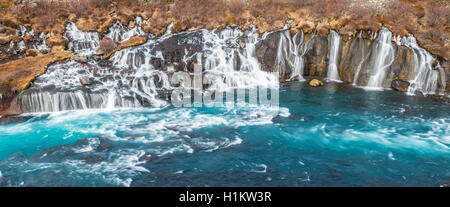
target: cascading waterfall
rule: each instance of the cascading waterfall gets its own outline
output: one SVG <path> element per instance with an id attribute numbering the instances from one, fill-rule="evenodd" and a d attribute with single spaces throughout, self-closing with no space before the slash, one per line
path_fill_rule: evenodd
<path id="1" fill-rule="evenodd" d="M 280 37 L 275 64 L 274 68 L 276 68 L 283 73 L 286 69 L 288 67 L 292 69 L 290 80 L 296 78 L 300 81 L 306 80 L 303 77 L 304 61 L 303 57 L 307 51 L 307 43 L 303 44 L 304 40 L 304 35 L 303 31 L 299 31 L 295 36 L 291 38 L 289 31 L 287 29 L 280 33 Z M 281 76 L 285 76 L 282 73 Z"/>
<path id="2" fill-rule="evenodd" d="M 105 35 L 116 41 L 123 41 L 137 35 L 148 37 L 148 41 L 141 45 L 117 51 L 108 61 L 81 63 L 70 60 L 51 65 L 45 74 L 37 77 L 31 88 L 21 93 L 18 98 L 19 107 L 24 112 L 50 112 L 83 109 L 112 109 L 118 107 L 141 107 L 146 106 L 159 107 L 168 103 L 160 99 L 165 91 L 173 89 L 169 81 L 171 76 L 183 70 L 191 73 L 190 63 L 202 64 L 203 68 L 203 76 L 214 79 L 207 87 L 223 91 L 238 88 L 248 88 L 260 86 L 271 88 L 279 88 L 279 80 L 276 75 L 262 70 L 256 51 L 257 43 L 264 40 L 274 41 L 266 38 L 270 35 L 280 35 L 275 49 L 276 56 L 272 66 L 281 76 L 287 75 L 292 79 L 304 80 L 303 73 L 305 58 L 315 42 L 313 33 L 307 41 L 302 30 L 292 37 L 287 29 L 266 33 L 260 38 L 256 28 L 245 31 L 230 27 L 220 30 L 201 30 L 173 34 L 169 31 L 159 37 L 143 33 L 141 26 L 142 20 L 139 16 L 135 21 L 135 26 L 131 28 L 123 26 L 117 21 Z M 368 65 L 367 70 L 370 76 L 367 85 L 370 89 L 383 87 L 387 69 L 392 65 L 395 56 L 394 47 L 391 42 L 391 32 L 384 27 L 378 34 L 372 34 L 378 37 L 371 50 L 364 51 L 353 78 L 353 84 L 357 84 L 366 63 L 373 63 Z M 414 75 L 407 93 L 412 94 L 417 91 L 427 94 L 443 94 L 445 90 L 445 73 L 440 65 L 433 67 L 434 58 L 427 52 L 418 46 L 413 36 L 403 37 L 401 43 L 411 49 L 417 57 Z M 91 56 L 98 50 L 100 34 L 94 32 L 81 32 L 74 23 L 68 23 L 64 35 L 69 41 L 68 48 L 77 54 Z M 340 80 L 338 69 L 339 53 L 341 38 L 338 32 L 331 30 L 330 34 L 328 55 L 329 61 L 327 79 L 336 81 Z M 40 37 L 44 40 L 49 37 L 41 32 Z M 360 34 L 357 38 L 363 39 Z"/>
<path id="3" fill-rule="evenodd" d="M 149 36 L 149 41 L 142 45 L 121 50 L 116 53 L 111 59 L 112 67 L 94 63 L 81 64 L 75 61 L 68 61 L 50 66 L 46 73 L 35 80 L 33 87 L 22 93 L 18 99 L 21 110 L 25 112 L 49 112 L 96 108 L 111 109 L 117 107 L 133 107 L 152 106 L 157 107 L 167 104 L 158 98 L 159 92 L 172 89 L 167 72 L 173 71 L 173 65 L 169 65 L 165 72 L 163 68 L 155 68 L 152 61 L 158 60 L 163 63 L 167 62 L 164 57 L 164 44 L 176 34 L 167 33 L 160 37 Z M 259 39 L 256 29 L 243 32 L 237 29 L 227 28 L 220 32 L 204 30 L 192 33 L 186 32 L 186 40 L 192 44 L 196 44 L 201 48 L 199 52 L 192 52 L 185 50 L 183 60 L 187 61 L 193 58 L 204 66 L 204 73 L 218 78 L 209 86 L 220 90 L 228 90 L 234 88 L 263 86 L 272 87 L 278 87 L 278 78 L 273 74 L 262 71 L 255 54 L 255 45 Z M 68 23 L 65 35 L 69 40 L 69 48 L 77 54 L 92 55 L 98 47 L 98 34 L 94 32 L 83 32 L 77 29 L 74 23 Z M 131 31 L 117 23 L 110 31 L 111 38 L 124 40 L 130 36 L 126 33 Z M 86 85 L 82 83 L 82 79 L 88 79 L 90 84 Z M 139 22 L 134 29 L 139 32 Z M 185 37 L 176 40 L 180 43 Z M 142 33 L 131 32 L 135 34 Z"/>
<path id="4" fill-rule="evenodd" d="M 403 37 L 401 40 L 401 44 L 405 45 L 413 50 L 415 55 L 414 74 L 414 79 L 410 80 L 410 84 L 407 95 L 414 95 L 416 91 L 418 91 L 425 95 L 430 94 L 434 94 L 443 95 L 445 90 L 445 72 L 440 65 L 433 67 L 433 63 L 435 59 L 432 55 L 422 48 L 419 47 L 414 36 L 410 35 L 407 37 Z"/>
<path id="5" fill-rule="evenodd" d="M 327 79 L 333 81 L 340 81 L 338 69 L 338 65 L 337 60 L 338 62 L 339 48 L 341 40 L 340 34 L 333 30 L 330 31 L 329 52 L 329 61 Z"/>
<path id="6" fill-rule="evenodd" d="M 262 71 L 255 54 L 255 45 L 258 40 L 258 34 L 255 28 L 245 32 L 243 32 L 238 29 L 227 28 L 218 34 L 207 30 L 203 30 L 203 35 L 204 41 L 203 46 L 203 50 L 198 58 L 205 59 L 203 66 L 204 68 L 204 72 L 215 77 L 213 83 L 210 87 L 219 90 L 226 90 L 234 88 L 254 87 L 259 86 L 274 87 L 278 88 L 278 78 L 269 73 Z M 244 47 L 240 49 L 239 39 L 243 38 L 245 39 Z M 240 65 L 237 64 L 239 61 Z"/>
<path id="7" fill-rule="evenodd" d="M 99 34 L 95 32 L 84 32 L 78 29 L 76 25 L 71 22 L 67 24 L 65 34 L 64 32 L 64 37 L 69 40 L 68 47 L 68 49 L 78 54 L 89 55 L 94 54 L 96 50 L 99 46 Z"/>
<path id="8" fill-rule="evenodd" d="M 111 27 L 109 29 L 108 33 L 105 35 L 115 41 L 125 41 L 130 39 L 131 37 L 136 36 L 144 36 L 146 35 L 144 31 L 142 29 L 141 25 L 147 21 L 143 21 L 141 17 L 136 17 L 134 21 L 135 23 L 134 27 L 130 28 L 126 26 L 124 26 L 118 21 Z"/>
<path id="9" fill-rule="evenodd" d="M 375 48 L 374 55 L 375 58 L 374 63 L 372 70 L 372 74 L 369 79 L 367 86 L 369 88 L 383 88 L 383 82 L 385 78 L 387 68 L 394 62 L 394 52 L 393 47 L 391 41 L 392 33 L 388 29 L 383 27 L 379 33 Z"/>

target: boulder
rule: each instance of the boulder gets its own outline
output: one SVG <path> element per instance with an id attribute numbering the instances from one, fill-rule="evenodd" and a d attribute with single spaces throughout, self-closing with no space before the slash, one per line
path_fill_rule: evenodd
<path id="1" fill-rule="evenodd" d="M 309 83 L 310 86 L 315 87 L 322 86 L 325 84 L 323 82 L 317 79 L 312 79 Z"/>
<path id="2" fill-rule="evenodd" d="M 407 91 L 410 85 L 410 83 L 406 81 L 398 80 L 400 79 L 396 79 L 392 81 L 391 86 L 393 89 L 398 91 L 405 92 Z"/>
<path id="3" fill-rule="evenodd" d="M 87 63 L 88 61 L 88 60 L 87 56 L 83 55 L 75 55 L 71 57 L 71 60 L 76 61 L 82 63 Z"/>
<path id="4" fill-rule="evenodd" d="M 91 84 L 90 80 L 88 76 L 82 76 L 80 79 L 80 83 L 83 85 L 90 85 Z"/>
<path id="5" fill-rule="evenodd" d="M 97 54 L 100 55 L 106 54 L 110 53 L 115 50 L 118 46 L 113 40 L 108 37 L 104 37 L 100 42 L 99 44 L 100 44 L 98 51 L 97 49 Z"/>

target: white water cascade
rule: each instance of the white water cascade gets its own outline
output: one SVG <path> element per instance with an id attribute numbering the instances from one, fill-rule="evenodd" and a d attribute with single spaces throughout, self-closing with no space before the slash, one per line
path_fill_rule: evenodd
<path id="1" fill-rule="evenodd" d="M 66 30 L 64 34 L 64 37 L 69 40 L 68 47 L 68 49 L 78 54 L 89 55 L 94 54 L 97 49 L 98 49 L 99 45 L 100 37 L 99 39 L 99 34 L 95 32 L 84 32 L 78 29 L 76 25 L 71 22 L 66 25 Z"/>
<path id="2" fill-rule="evenodd" d="M 292 39 L 290 33 L 287 29 L 280 33 L 280 39 L 278 45 L 276 58 L 274 67 L 280 71 L 285 71 L 287 67 L 291 68 L 292 72 L 290 78 L 291 79 L 297 78 L 300 81 L 304 81 L 303 75 L 304 65 L 304 61 L 303 57 L 308 50 L 308 43 L 311 39 L 304 43 L 305 34 L 300 30 Z M 282 76 L 285 74 L 281 74 Z"/>
<path id="3" fill-rule="evenodd" d="M 443 95 L 445 90 L 445 72 L 439 64 L 435 67 L 433 67 L 433 63 L 435 59 L 431 54 L 424 49 L 419 47 L 414 36 L 410 35 L 401 39 L 401 44 L 406 46 L 410 48 L 414 51 L 415 56 L 414 73 L 414 78 L 409 81 L 410 85 L 408 89 L 408 95 L 414 95 L 416 91 L 418 91 L 425 95 L 434 94 Z"/>
<path id="4" fill-rule="evenodd" d="M 204 72 L 214 79 L 211 87 L 220 90 L 226 90 L 236 88 L 250 88 L 258 86 L 264 86 L 274 88 L 278 88 L 279 83 L 278 78 L 272 74 L 261 70 L 261 67 L 256 57 L 255 46 L 258 40 L 258 34 L 255 28 L 247 31 L 243 32 L 238 29 L 227 28 L 219 33 L 206 30 L 202 30 L 204 40 L 203 47 L 203 51 L 195 57 L 199 60 L 204 58 Z M 244 42 L 240 42 L 243 38 Z"/>
<path id="5" fill-rule="evenodd" d="M 374 54 L 373 54 L 375 58 L 371 76 L 370 76 L 367 87 L 372 88 L 378 89 L 383 87 L 383 82 L 385 78 L 387 69 L 394 61 L 394 50 L 391 41 L 392 33 L 388 29 L 383 27 L 379 33 L 375 48 Z"/>
<path id="6" fill-rule="evenodd" d="M 120 41 L 118 42 L 129 40 L 131 37 L 136 36 L 144 36 L 146 35 L 141 26 L 143 24 L 141 23 L 146 23 L 146 21 L 143 21 L 141 17 L 136 17 L 134 20 L 135 24 L 134 27 L 130 28 L 121 24 L 118 20 L 113 26 L 108 29 L 108 33 L 104 36 L 106 36 L 115 41 Z"/>
<path id="7" fill-rule="evenodd" d="M 269 88 L 279 88 L 279 74 L 290 76 L 291 80 L 295 79 L 304 80 L 303 73 L 306 58 L 310 58 L 309 52 L 322 40 L 314 38 L 314 33 L 305 42 L 306 36 L 301 30 L 292 38 L 288 29 L 267 33 L 260 37 L 255 27 L 243 32 L 237 28 L 229 27 L 222 30 L 200 30 L 173 34 L 168 32 L 159 37 L 144 33 L 140 27 L 142 19 L 136 18 L 134 28 L 125 27 L 118 22 L 111 27 L 106 35 L 117 41 L 123 41 L 135 36 L 148 36 L 148 41 L 142 45 L 126 48 L 116 52 L 109 60 L 95 61 L 91 59 L 86 63 L 67 60 L 49 66 L 46 73 L 36 78 L 31 87 L 20 94 L 17 99 L 20 109 L 24 112 L 50 112 L 83 109 L 107 109 L 137 107 L 160 107 L 166 105 L 167 92 L 174 89 L 169 80 L 175 73 L 186 72 L 193 76 L 191 64 L 201 64 L 203 68 L 202 75 L 213 80 L 209 83 L 203 82 L 205 87 L 225 91 L 240 88 L 251 88 L 262 86 Z M 391 42 L 391 32 L 384 27 L 368 51 L 364 48 L 353 79 L 353 84 L 357 84 L 361 72 L 369 76 L 367 87 L 372 88 L 382 88 L 387 69 L 391 66 L 395 58 L 394 47 Z M 401 43 L 413 50 L 417 57 L 413 77 L 410 81 L 409 94 L 419 91 L 425 94 L 443 94 L 445 90 L 445 73 L 438 63 L 433 65 L 435 58 L 418 46 L 414 38 L 410 36 L 402 39 Z M 68 48 L 75 53 L 90 56 L 98 49 L 100 35 L 95 32 L 82 32 L 72 23 L 68 23 L 64 35 L 69 41 Z M 331 30 L 328 53 L 330 61 L 328 68 L 328 80 L 340 81 L 338 70 L 339 52 L 341 38 L 337 32 Z M 275 54 L 274 60 L 269 58 L 269 68 L 273 73 L 263 71 L 256 53 L 256 47 L 271 50 L 269 54 Z M 364 41 L 360 34 L 358 41 Z"/>
<path id="8" fill-rule="evenodd" d="M 237 29 L 227 28 L 222 31 L 215 31 L 203 30 L 175 34 L 167 33 L 159 38 L 148 34 L 149 39 L 147 43 L 139 46 L 127 48 L 117 52 L 105 65 L 97 62 L 81 63 L 74 61 L 67 61 L 50 66 L 45 74 L 38 77 L 31 88 L 23 92 L 18 99 L 21 110 L 25 112 L 50 112 L 85 109 L 111 109 L 119 107 L 141 107 L 146 106 L 159 107 L 167 104 L 160 96 L 164 91 L 172 89 L 169 79 L 169 75 L 174 72 L 174 62 L 166 60 L 165 56 L 173 53 L 166 47 L 174 47 L 177 52 L 182 51 L 179 47 L 187 44 L 198 49 L 194 50 L 184 49 L 184 55 L 175 57 L 185 62 L 194 59 L 196 63 L 201 63 L 204 68 L 204 73 L 216 78 L 209 87 L 221 90 L 227 90 L 237 88 L 262 86 L 273 87 L 278 87 L 279 83 L 276 75 L 261 70 L 255 52 L 255 44 L 260 40 L 255 28 L 244 32 Z M 96 32 L 83 32 L 77 29 L 74 23 L 68 23 L 65 35 L 69 42 L 69 48 L 77 54 L 93 55 L 97 49 L 99 36 Z M 132 30 L 117 23 L 109 29 L 111 38 L 118 40 L 126 40 L 130 31 L 134 35 L 143 35 L 139 28 L 139 22 Z M 158 68 L 153 65 L 155 61 L 166 64 L 166 68 Z M 89 84 L 83 84 L 87 80 Z"/>
<path id="9" fill-rule="evenodd" d="M 341 39 L 340 34 L 333 30 L 330 30 L 329 45 L 329 63 L 328 68 L 327 79 L 331 81 L 340 81 L 338 68 L 338 64 L 337 62 L 338 60 L 340 41 L 341 43 Z"/>

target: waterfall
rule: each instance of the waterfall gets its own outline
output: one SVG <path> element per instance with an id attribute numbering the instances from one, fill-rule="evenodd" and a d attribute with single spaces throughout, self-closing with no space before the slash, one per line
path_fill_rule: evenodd
<path id="1" fill-rule="evenodd" d="M 259 63 L 256 57 L 255 46 L 258 40 L 258 34 L 255 28 L 245 32 L 243 32 L 238 29 L 233 29 L 228 27 L 218 34 L 207 30 L 203 30 L 203 37 L 204 41 L 203 46 L 203 50 L 200 55 L 201 59 L 205 59 L 203 66 L 205 72 L 211 77 L 215 77 L 212 86 L 210 87 L 221 90 L 226 90 L 234 88 L 256 87 L 257 86 L 278 87 L 278 78 L 269 73 L 262 71 Z M 239 42 L 242 39 L 246 40 L 243 44 Z"/>
<path id="2" fill-rule="evenodd" d="M 304 81 L 303 75 L 304 63 L 303 55 L 307 52 L 307 43 L 303 44 L 304 38 L 304 33 L 300 30 L 292 39 L 289 30 L 285 30 L 280 33 L 280 39 L 278 45 L 275 63 L 274 67 L 279 71 L 283 71 L 282 72 L 281 76 L 284 76 L 284 71 L 289 67 L 292 71 L 290 79 L 298 78 L 299 81 Z"/>
<path id="3" fill-rule="evenodd" d="M 78 54 L 82 54 L 87 55 L 93 54 L 98 48 L 100 39 L 98 33 L 94 32 L 84 32 L 78 29 L 76 25 L 72 22 L 71 22 L 67 24 L 65 34 L 64 32 L 64 37 L 69 40 L 68 47 L 68 49 Z"/>
<path id="4" fill-rule="evenodd" d="M 141 26 L 142 24 L 147 22 L 143 21 L 141 17 L 136 17 L 134 21 L 135 23 L 134 27 L 132 28 L 127 27 L 129 26 L 123 26 L 118 20 L 111 28 L 110 26 L 108 33 L 104 36 L 106 36 L 115 41 L 120 41 L 118 42 L 129 40 L 131 37 L 136 36 L 142 36 L 146 35 Z"/>
<path id="5" fill-rule="evenodd" d="M 204 73 L 215 78 L 210 87 L 221 90 L 261 86 L 278 87 L 278 77 L 262 70 L 256 57 L 255 44 L 260 40 L 256 28 L 246 31 L 242 31 L 236 28 L 226 28 L 221 31 L 203 29 L 198 31 L 173 34 L 169 32 L 160 37 L 149 36 L 149 40 L 143 45 L 127 48 L 115 53 L 107 65 L 92 62 L 85 64 L 74 61 L 68 61 L 49 66 L 46 73 L 36 78 L 32 87 L 21 94 L 18 99 L 19 105 L 23 112 L 51 112 L 67 110 L 93 109 L 110 109 L 118 107 L 140 107 L 147 106 L 158 107 L 168 104 L 159 98 L 160 91 L 172 89 L 168 74 L 174 72 L 174 66 L 178 60 L 186 63 L 191 60 L 204 66 Z M 92 54 L 98 46 L 99 34 L 92 32 L 83 32 L 77 29 L 75 24 L 69 22 L 65 35 L 69 41 L 69 48 L 79 54 Z M 132 30 L 117 23 L 108 30 L 110 37 L 120 41 L 130 37 L 128 32 L 132 31 L 133 35 L 143 35 L 139 29 L 139 23 Z M 162 66 L 155 66 L 154 61 L 160 62 Z M 189 50 L 193 46 L 198 50 Z M 88 80 L 89 84 L 82 84 Z"/>
<path id="6" fill-rule="evenodd" d="M 414 78 L 410 81 L 410 85 L 408 89 L 408 95 L 414 95 L 416 91 L 418 91 L 425 95 L 434 94 L 443 95 L 446 87 L 445 82 L 445 72 L 442 67 L 438 63 L 434 68 L 432 63 L 436 60 L 431 54 L 424 49 L 419 47 L 414 36 L 410 35 L 401 39 L 401 44 L 406 46 L 413 50 L 415 55 L 414 74 Z"/>
<path id="7" fill-rule="evenodd" d="M 111 109 L 119 107 L 160 107 L 166 105 L 166 101 L 161 99 L 166 92 L 174 89 L 169 80 L 172 75 L 184 71 L 193 76 L 191 64 L 201 64 L 203 68 L 203 78 L 208 77 L 211 82 L 203 82 L 206 87 L 223 91 L 239 88 L 254 88 L 260 86 L 271 88 L 279 88 L 279 76 L 262 70 L 256 51 L 257 45 L 262 42 L 268 51 L 276 56 L 263 65 L 269 66 L 283 76 L 287 75 L 292 79 L 304 80 L 303 75 L 305 56 L 316 43 L 313 33 L 306 42 L 306 36 L 301 30 L 292 37 L 288 29 L 265 33 L 261 38 L 255 26 L 245 32 L 233 27 L 227 27 L 221 30 L 210 30 L 204 29 L 173 34 L 169 31 L 173 24 L 169 25 L 165 34 L 159 37 L 144 33 L 141 27 L 142 19 L 138 17 L 135 21 L 135 26 L 131 28 L 123 26 L 117 21 L 105 35 L 116 41 L 126 40 L 136 35 L 148 37 L 148 41 L 142 45 L 126 48 L 116 52 L 109 60 L 95 61 L 84 63 L 68 60 L 50 65 L 45 74 L 37 77 L 29 89 L 22 92 L 17 98 L 18 106 L 24 112 L 52 112 L 68 110 L 99 109 Z M 370 75 L 367 86 L 371 88 L 382 88 L 387 70 L 395 60 L 394 47 L 391 42 L 391 32 L 384 27 L 378 34 L 372 34 L 378 38 L 368 51 L 363 47 L 361 60 L 355 63 L 356 71 L 352 81 L 355 86 L 366 70 Z M 439 64 L 434 64 L 435 58 L 418 46 L 414 37 L 410 36 L 401 39 L 402 44 L 414 51 L 416 64 L 413 74 L 414 78 L 410 80 L 409 94 L 419 91 L 425 94 L 443 94 L 445 90 L 445 73 Z M 99 45 L 100 35 L 95 32 L 84 32 L 79 30 L 74 23 L 68 23 L 64 35 L 69 41 L 68 48 L 78 54 L 90 55 L 95 53 Z M 337 32 L 332 30 L 330 34 L 328 55 L 329 61 L 327 79 L 336 81 L 340 80 L 338 67 L 341 38 Z M 41 33 L 39 38 L 44 41 L 49 36 Z M 35 47 L 46 48 L 39 41 Z M 360 34 L 358 42 L 363 40 Z M 370 63 L 365 68 L 365 62 Z M 11 40 L 12 47 L 16 47 Z"/>
<path id="8" fill-rule="evenodd" d="M 333 30 L 330 30 L 329 53 L 329 61 L 327 79 L 333 81 L 340 81 L 338 67 L 338 62 L 337 64 L 339 53 L 339 48 L 341 39 L 340 34 Z"/>
<path id="9" fill-rule="evenodd" d="M 379 33 L 375 48 L 375 50 L 373 54 L 375 58 L 371 76 L 370 75 L 367 87 L 372 88 L 383 88 L 383 82 L 385 78 L 387 69 L 394 61 L 394 52 L 391 40 L 392 33 L 388 29 L 383 27 Z"/>

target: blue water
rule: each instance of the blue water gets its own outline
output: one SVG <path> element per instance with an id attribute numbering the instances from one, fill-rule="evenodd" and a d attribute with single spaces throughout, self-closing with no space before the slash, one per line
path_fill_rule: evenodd
<path id="1" fill-rule="evenodd" d="M 168 106 L 161 109 L 137 109 L 77 111 L 48 114 L 39 114 L 5 118 L 0 126 L 0 186 L 450 186 L 450 106 L 428 98 L 409 96 L 393 91 L 369 91 L 343 84 L 331 83 L 319 88 L 311 88 L 305 83 L 294 83 L 280 88 L 280 107 L 278 117 L 269 116 L 275 108 L 257 107 L 213 108 L 175 108 Z"/>

